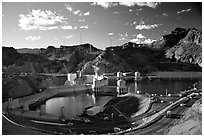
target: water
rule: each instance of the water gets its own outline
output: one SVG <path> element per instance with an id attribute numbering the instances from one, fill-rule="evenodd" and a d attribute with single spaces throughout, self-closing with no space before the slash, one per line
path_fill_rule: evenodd
<path id="1" fill-rule="evenodd" d="M 130 83 L 127 85 L 130 89 L 131 92 L 133 92 L 138 90 L 144 92 L 156 94 L 166 94 L 166 90 L 168 94 L 171 93 L 179 93 L 180 91 L 184 91 L 184 90 L 192 88 L 192 85 L 199 81 L 201 81 L 201 79 L 153 79 L 151 80 L 147 79 L 143 79 L 145 80 L 138 81 L 134 83 Z M 200 85 L 200 89 L 201 87 L 201 83 L 200 83 L 199 87 Z"/>
<path id="2" fill-rule="evenodd" d="M 101 106 L 105 105 L 108 101 L 115 97 L 113 96 L 96 96 L 93 94 L 87 94 L 83 93 L 81 94 L 74 94 L 68 95 L 64 97 L 58 97 L 52 98 L 46 101 L 46 113 L 53 114 L 59 116 L 60 112 L 60 108 L 64 107 L 65 115 L 70 118 L 74 118 L 82 114 L 85 109 L 86 106 Z M 129 88 L 130 92 L 135 92 L 133 91 L 138 90 L 144 92 L 160 94 L 166 94 L 166 89 L 168 93 L 178 93 L 183 90 L 188 89 L 195 83 L 199 81 L 199 79 L 169 79 L 154 79 L 152 80 L 144 80 L 138 81 L 135 83 L 128 83 L 127 85 Z"/>
<path id="3" fill-rule="evenodd" d="M 45 105 L 46 105 L 46 113 L 51 114 L 53 114 L 59 116 L 61 107 L 64 107 L 65 115 L 70 118 L 74 118 L 82 114 L 87 106 L 101 106 L 101 107 L 107 103 L 107 102 L 113 98 L 115 97 L 111 96 L 104 96 L 98 97 L 93 94 L 78 94 L 77 96 L 75 95 L 71 95 L 64 97 L 58 97 L 52 98 L 48 100 L 47 101 Z"/>

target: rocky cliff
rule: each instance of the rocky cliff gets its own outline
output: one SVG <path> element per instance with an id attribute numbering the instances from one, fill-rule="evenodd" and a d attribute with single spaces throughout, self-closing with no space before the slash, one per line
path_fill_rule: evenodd
<path id="1" fill-rule="evenodd" d="M 166 53 L 166 58 L 170 59 L 172 61 L 182 62 L 187 63 L 196 64 L 200 66 L 202 66 L 202 32 L 194 28 L 185 29 L 181 28 L 177 28 L 169 34 L 167 35 L 165 35 L 159 40 L 150 44 L 150 48 L 151 47 L 155 49 L 164 49 Z"/>

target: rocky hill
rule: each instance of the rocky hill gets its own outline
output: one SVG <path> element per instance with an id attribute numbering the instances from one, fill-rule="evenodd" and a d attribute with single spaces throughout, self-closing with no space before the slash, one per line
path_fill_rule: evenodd
<path id="1" fill-rule="evenodd" d="M 3 45 L 2 50 L 2 65 L 4 66 L 8 66 L 14 64 L 21 56 L 22 55 L 18 53 L 17 50 L 16 50 L 12 47 L 4 47 Z"/>
<path id="2" fill-rule="evenodd" d="M 154 42 L 149 46 L 155 49 L 164 49 L 166 53 L 166 58 L 170 59 L 172 61 L 182 62 L 187 63 L 196 64 L 200 66 L 202 66 L 202 32 L 194 28 L 185 29 L 181 28 L 177 28 L 169 34 L 168 35 L 164 35 L 160 40 Z"/>
<path id="3" fill-rule="evenodd" d="M 84 44 L 71 46 L 67 46 L 61 45 L 59 49 L 53 46 L 49 46 L 45 49 L 20 49 L 16 50 L 12 48 L 3 47 L 3 66 L 7 67 L 11 65 L 19 66 L 23 66 L 29 63 L 28 62 L 32 63 L 30 66 L 38 72 L 51 73 L 62 73 L 75 72 L 79 70 L 89 74 L 93 73 L 95 67 L 101 68 L 104 72 L 127 71 L 140 71 L 146 73 L 153 71 L 186 71 L 201 70 L 202 62 L 202 32 L 194 28 L 185 29 L 183 28 L 177 28 L 167 35 L 162 36 L 162 38 L 148 45 L 146 44 L 138 44 L 129 42 L 122 45 L 121 46 L 107 47 L 104 51 L 96 48 L 90 44 Z"/>

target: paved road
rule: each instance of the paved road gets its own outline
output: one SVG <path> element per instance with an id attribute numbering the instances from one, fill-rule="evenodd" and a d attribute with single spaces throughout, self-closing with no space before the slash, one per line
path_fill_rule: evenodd
<path id="1" fill-rule="evenodd" d="M 168 118 L 162 117 L 160 120 L 145 128 L 131 132 L 127 133 L 127 135 L 152 135 L 150 134 L 162 135 L 166 132 L 170 125 L 171 126 L 176 120 L 180 120 L 179 119 L 173 118 Z M 177 114 L 182 115 L 185 110 L 189 108 L 184 106 L 180 106 L 178 107 L 173 110 L 172 111 L 173 114 Z M 190 103 L 192 106 L 193 104 L 196 100 L 195 99 L 191 99 L 188 103 Z"/>

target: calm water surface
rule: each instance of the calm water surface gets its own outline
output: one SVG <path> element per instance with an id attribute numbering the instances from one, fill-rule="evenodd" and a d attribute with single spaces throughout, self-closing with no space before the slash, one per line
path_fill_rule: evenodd
<path id="1" fill-rule="evenodd" d="M 57 115 L 61 114 L 60 113 L 60 110 L 63 106 L 65 111 L 66 116 L 72 118 L 77 117 L 77 116 L 82 114 L 86 106 L 102 106 L 106 104 L 107 102 L 113 98 L 115 97 L 111 96 L 104 96 L 98 97 L 93 94 L 80 94 L 76 95 L 72 95 L 64 97 L 58 97 L 50 99 L 46 102 L 46 113 Z"/>
<path id="2" fill-rule="evenodd" d="M 85 94 L 79 94 L 69 95 L 65 97 L 57 97 L 47 100 L 46 105 L 46 113 L 57 115 L 59 115 L 60 111 L 60 108 L 64 107 L 65 109 L 65 113 L 67 117 L 74 118 L 82 114 L 86 106 L 101 106 L 105 105 L 108 101 L 115 97 L 113 96 L 96 96 L 93 94 L 87 94 L 83 93 Z M 169 93 L 179 93 L 179 92 L 189 88 L 193 84 L 196 82 L 200 81 L 202 79 L 176 79 L 178 80 L 173 79 L 169 80 L 170 79 L 155 79 L 153 80 L 142 80 L 135 83 L 128 83 L 127 86 L 128 86 L 130 91 L 133 92 L 136 90 L 139 90 L 144 92 L 161 94 L 165 94 L 166 89 Z"/>
<path id="3" fill-rule="evenodd" d="M 165 94 L 167 89 L 168 94 L 169 93 L 179 93 L 181 91 L 185 91 L 183 90 L 191 88 L 193 84 L 199 81 L 201 81 L 201 79 L 154 79 L 152 80 L 146 79 L 133 83 L 129 83 L 128 86 L 129 88 L 130 86 L 130 91 L 135 91 L 135 89 L 143 92 L 159 94 Z M 201 83 L 197 85 L 201 88 Z"/>

